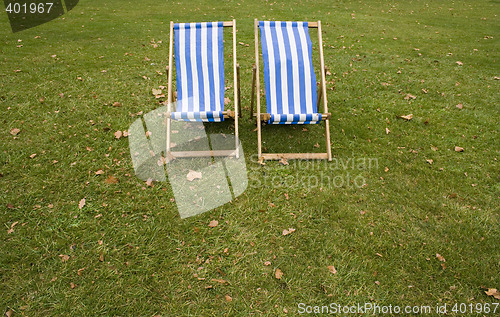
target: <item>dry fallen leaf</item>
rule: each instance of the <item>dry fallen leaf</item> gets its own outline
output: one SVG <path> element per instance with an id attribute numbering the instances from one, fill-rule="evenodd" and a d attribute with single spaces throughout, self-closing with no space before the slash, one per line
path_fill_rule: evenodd
<path id="1" fill-rule="evenodd" d="M 110 175 L 105 179 L 105 183 L 108 184 L 114 184 L 118 183 L 118 179 L 112 175 Z"/>
<path id="2" fill-rule="evenodd" d="M 426 161 L 430 164 L 432 165 L 433 164 L 433 160 L 431 159 L 427 159 Z"/>
<path id="3" fill-rule="evenodd" d="M 5 313 L 6 317 L 12 317 L 14 313 L 15 312 L 11 309 L 10 309 Z"/>
<path id="4" fill-rule="evenodd" d="M 116 139 L 120 139 L 122 136 L 122 131 L 119 130 L 114 133 Z"/>
<path id="5" fill-rule="evenodd" d="M 455 151 L 458 152 L 463 152 L 464 150 L 464 148 L 457 146 L 455 146 Z"/>
<path id="6" fill-rule="evenodd" d="M 437 151 L 439 149 L 435 146 L 431 146 L 431 148 L 433 151 Z"/>
<path id="7" fill-rule="evenodd" d="M 212 279 L 211 281 L 220 283 L 221 284 L 227 284 L 229 283 L 225 280 L 221 279 Z"/>
<path id="8" fill-rule="evenodd" d="M 261 157 L 258 159 L 258 163 L 263 166 L 267 164 L 264 162 L 264 157 Z"/>
<path id="9" fill-rule="evenodd" d="M 438 253 L 437 252 L 436 257 L 437 259 L 442 262 L 446 262 L 445 258 L 441 255 Z"/>
<path id="10" fill-rule="evenodd" d="M 10 134 L 14 136 L 15 136 L 20 133 L 21 130 L 17 128 L 14 128 L 10 130 Z"/>
<path id="11" fill-rule="evenodd" d="M 386 134 L 389 134 L 391 132 L 387 127 L 386 130 Z"/>
<path id="12" fill-rule="evenodd" d="M 231 99 L 227 97 L 225 97 L 224 100 L 224 105 L 228 105 L 231 101 Z"/>
<path id="13" fill-rule="evenodd" d="M 282 233 L 283 237 L 284 236 L 288 235 L 294 232 L 295 231 L 297 230 L 293 228 L 288 228 L 290 229 L 284 229 Z"/>
<path id="14" fill-rule="evenodd" d="M 384 171 L 387 172 L 389 171 L 389 168 L 387 167 L 385 167 Z"/>
<path id="15" fill-rule="evenodd" d="M 490 288 L 486 291 L 485 292 L 488 296 L 492 296 L 497 299 L 500 299 L 500 292 L 496 289 L 492 288 L 491 290 Z"/>
<path id="16" fill-rule="evenodd" d="M 416 99 L 416 96 L 415 96 L 411 94 L 407 94 L 404 98 L 406 100 L 412 99 Z"/>
<path id="17" fill-rule="evenodd" d="M 112 106 L 115 107 L 121 107 L 121 103 L 119 102 L 114 102 Z"/>
<path id="18" fill-rule="evenodd" d="M 264 264 L 266 266 L 270 266 L 271 264 L 271 262 L 269 261 L 265 261 Z"/>
<path id="19" fill-rule="evenodd" d="M 60 257 L 62 262 L 67 262 L 70 258 L 70 256 L 62 254 L 58 256 Z"/>
<path id="20" fill-rule="evenodd" d="M 72 281 L 70 284 L 71 289 L 77 288 L 76 287 L 76 283 L 75 285 Z"/>
<path id="21" fill-rule="evenodd" d="M 95 172 L 96 175 L 100 175 L 104 174 L 104 171 L 101 169 Z"/>
<path id="22" fill-rule="evenodd" d="M 85 266 L 84 268 L 78 269 L 77 274 L 79 276 L 81 276 L 82 272 L 87 268 Z"/>
<path id="23" fill-rule="evenodd" d="M 231 300 L 233 300 L 231 296 L 227 295 L 225 295 L 225 297 L 226 301 L 231 302 L 233 301 Z"/>
<path id="24" fill-rule="evenodd" d="M 155 96 L 157 96 L 162 94 L 162 90 L 160 89 L 158 89 L 152 88 L 152 94 Z"/>
<path id="25" fill-rule="evenodd" d="M 336 274 L 337 272 L 337 271 L 333 265 L 327 267 L 329 271 L 333 274 Z"/>
<path id="26" fill-rule="evenodd" d="M 278 267 L 275 272 L 275 278 L 277 279 L 281 279 L 283 275 L 283 273 Z"/>
<path id="27" fill-rule="evenodd" d="M 320 147 L 319 143 L 317 143 L 313 146 L 316 148 L 319 148 Z"/>
<path id="28" fill-rule="evenodd" d="M 152 178 L 148 178 L 146 182 L 146 185 L 150 187 L 152 186 L 153 182 Z"/>
<path id="29" fill-rule="evenodd" d="M 10 229 L 6 232 L 9 234 L 13 232 L 14 232 L 14 226 L 15 226 L 20 222 L 15 221 L 17 222 L 12 223 Z"/>
<path id="30" fill-rule="evenodd" d="M 218 222 L 217 220 L 214 220 L 210 221 L 210 222 L 208 226 L 214 228 L 212 227 L 216 227 L 218 226 Z"/>
<path id="31" fill-rule="evenodd" d="M 78 207 L 80 210 L 85 206 L 86 200 L 85 198 L 84 198 L 80 200 L 78 206 Z"/>
<path id="32" fill-rule="evenodd" d="M 463 66 L 463 62 L 459 61 L 457 61 L 456 64 L 460 66 Z"/>
<path id="33" fill-rule="evenodd" d="M 189 182 L 190 180 L 190 182 L 196 179 L 201 179 L 202 177 L 202 173 L 197 171 L 189 170 L 189 172 L 186 177 Z"/>
<path id="34" fill-rule="evenodd" d="M 413 114 L 410 114 L 405 116 L 401 116 L 399 117 L 407 121 L 412 120 L 413 116 Z"/>
<path id="35" fill-rule="evenodd" d="M 463 105 L 464 104 L 460 103 L 455 106 L 459 109 L 463 109 Z"/>

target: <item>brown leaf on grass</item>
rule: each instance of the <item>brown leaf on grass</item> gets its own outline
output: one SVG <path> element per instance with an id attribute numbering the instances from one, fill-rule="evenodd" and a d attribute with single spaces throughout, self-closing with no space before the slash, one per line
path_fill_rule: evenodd
<path id="1" fill-rule="evenodd" d="M 9 234 L 13 232 L 14 232 L 14 226 L 16 226 L 19 222 L 17 221 L 13 223 L 12 222 L 10 229 L 6 232 Z"/>
<path id="2" fill-rule="evenodd" d="M 490 288 L 486 291 L 485 292 L 488 296 L 492 296 L 497 299 L 500 299 L 500 293 L 497 289 L 491 288 Z"/>
<path id="3" fill-rule="evenodd" d="M 108 184 L 116 184 L 118 183 L 118 179 L 112 175 L 110 175 L 105 179 L 105 183 Z"/>
<path id="4" fill-rule="evenodd" d="M 284 195 L 287 201 L 288 199 L 289 201 L 289 197 L 288 193 L 284 193 Z"/>
<path id="5" fill-rule="evenodd" d="M 330 273 L 335 274 L 337 273 L 337 271 L 333 265 L 327 267 L 330 272 Z"/>
<path id="6" fill-rule="evenodd" d="M 5 314 L 6 317 L 12 317 L 14 313 L 15 312 L 11 309 L 9 309 Z"/>
<path id="7" fill-rule="evenodd" d="M 431 148 L 433 151 L 437 151 L 439 149 L 435 146 L 431 146 Z"/>
<path id="8" fill-rule="evenodd" d="M 78 207 L 80 210 L 84 207 L 86 203 L 86 199 L 84 198 L 82 198 L 79 202 Z"/>
<path id="9" fill-rule="evenodd" d="M 296 229 L 292 228 L 287 228 L 289 229 L 284 229 L 282 233 L 283 237 L 284 236 L 288 235 L 296 231 Z"/>
<path id="10" fill-rule="evenodd" d="M 123 134 L 122 135 L 122 131 L 119 130 L 115 132 L 114 135 L 116 139 L 120 139 L 121 138 Z"/>
<path id="11" fill-rule="evenodd" d="M 101 169 L 95 172 L 96 175 L 100 175 L 104 174 L 104 171 Z"/>
<path id="12" fill-rule="evenodd" d="M 384 171 L 387 173 L 389 170 L 389 168 L 387 167 L 385 167 Z"/>
<path id="13" fill-rule="evenodd" d="M 224 105 L 228 105 L 231 101 L 231 99 L 227 97 L 225 97 L 224 100 Z"/>
<path id="14" fill-rule="evenodd" d="M 76 287 L 77 285 L 72 282 L 70 284 L 71 289 L 77 288 Z"/>
<path id="15" fill-rule="evenodd" d="M 399 118 L 403 119 L 407 121 L 409 121 L 413 119 L 413 114 L 409 114 L 409 115 L 400 116 Z"/>
<path id="16" fill-rule="evenodd" d="M 416 96 L 415 96 L 411 94 L 407 94 L 404 98 L 406 100 L 412 99 L 416 99 Z"/>
<path id="17" fill-rule="evenodd" d="M 84 268 L 78 269 L 77 274 L 79 276 L 81 276 L 83 271 L 87 268 L 85 266 Z"/>
<path id="18" fill-rule="evenodd" d="M 460 103 L 456 105 L 457 108 L 461 110 L 462 108 L 463 110 L 463 105 L 464 104 Z"/>
<path id="19" fill-rule="evenodd" d="M 70 256 L 62 254 L 58 256 L 62 259 L 61 260 L 63 263 L 68 261 L 70 258 Z"/>
<path id="20" fill-rule="evenodd" d="M 35 153 L 33 154 L 32 154 L 28 157 L 32 158 L 36 157 L 37 154 Z"/>
<path id="21" fill-rule="evenodd" d="M 270 266 L 271 264 L 271 262 L 269 261 L 265 261 L 264 264 L 266 266 Z"/>
<path id="22" fill-rule="evenodd" d="M 384 129 L 386 130 L 386 134 L 389 134 L 391 132 L 388 128 Z"/>
<path id="23" fill-rule="evenodd" d="M 456 64 L 460 66 L 463 66 L 463 62 L 459 61 L 457 61 Z"/>
<path id="24" fill-rule="evenodd" d="M 211 281 L 220 283 L 221 284 L 229 284 L 226 280 L 222 279 L 211 279 Z"/>
<path id="25" fill-rule="evenodd" d="M 243 42 L 239 42 L 240 45 L 247 47 L 249 47 L 249 44 L 247 44 Z"/>
<path id="26" fill-rule="evenodd" d="M 14 128 L 10 130 L 10 134 L 14 136 L 15 136 L 19 134 L 21 130 L 17 128 Z"/>
<path id="27" fill-rule="evenodd" d="M 281 279 L 283 275 L 283 273 L 278 267 L 275 272 L 275 278 L 277 279 Z"/>
<path id="28" fill-rule="evenodd" d="M 433 164 L 433 160 L 431 159 L 427 159 L 426 161 L 430 164 L 432 165 Z"/>
<path id="29" fill-rule="evenodd" d="M 262 166 L 266 165 L 266 163 L 264 161 L 264 157 L 260 157 L 258 160 L 258 163 Z"/>
<path id="30" fill-rule="evenodd" d="M 458 152 L 463 152 L 464 150 L 464 148 L 457 146 L 455 146 L 455 151 Z"/>
<path id="31" fill-rule="evenodd" d="M 152 187 L 153 182 L 152 178 L 148 178 L 146 182 L 146 186 L 151 187 Z"/>
<path id="32" fill-rule="evenodd" d="M 225 298 L 227 302 L 232 302 L 232 300 L 233 300 L 231 296 L 227 295 L 225 295 Z"/>
<path id="33" fill-rule="evenodd" d="M 376 253 L 377 256 L 382 257 L 383 257 L 383 255 L 379 253 Z"/>
<path id="34" fill-rule="evenodd" d="M 191 182 L 196 179 L 201 179 L 202 177 L 202 173 L 197 171 L 189 170 L 189 172 L 186 176 L 187 180 Z"/>
<path id="35" fill-rule="evenodd" d="M 14 209 L 15 207 L 13 204 L 9 203 L 7 203 L 7 208 L 10 209 Z"/>
<path id="36" fill-rule="evenodd" d="M 121 103 L 119 102 L 115 102 L 111 105 L 114 107 L 121 107 Z"/>
<path id="37" fill-rule="evenodd" d="M 319 148 L 320 147 L 319 143 L 317 143 L 313 146 L 316 148 Z"/>
<path id="38" fill-rule="evenodd" d="M 214 228 L 212 227 L 216 227 L 218 226 L 218 222 L 217 220 L 214 220 L 210 221 L 210 222 L 208 226 Z"/>
<path id="39" fill-rule="evenodd" d="M 438 253 L 437 252 L 436 257 L 437 259 L 442 262 L 446 262 L 445 258 L 441 255 Z"/>
<path id="40" fill-rule="evenodd" d="M 104 262 L 104 256 L 102 252 L 101 252 L 99 257 L 99 261 L 102 262 Z"/>
<path id="41" fill-rule="evenodd" d="M 162 90 L 160 89 L 152 88 L 152 93 L 154 96 L 158 96 L 162 94 Z"/>

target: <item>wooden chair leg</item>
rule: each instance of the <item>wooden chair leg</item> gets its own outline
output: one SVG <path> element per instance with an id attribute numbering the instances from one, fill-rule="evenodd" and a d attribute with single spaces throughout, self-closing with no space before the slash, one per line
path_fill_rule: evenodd
<path id="1" fill-rule="evenodd" d="M 255 65 L 253 65 L 253 69 L 252 84 L 251 100 L 250 109 L 250 119 L 254 118 L 253 117 L 254 111 L 253 112 L 254 107 L 255 91 L 256 77 L 256 73 L 257 69 Z"/>
<path id="2" fill-rule="evenodd" d="M 238 98 L 237 102 L 238 110 L 238 115 L 241 119 L 242 116 L 241 103 L 241 93 L 240 76 L 240 66 L 241 65 L 237 64 L 237 76 L 238 94 Z"/>

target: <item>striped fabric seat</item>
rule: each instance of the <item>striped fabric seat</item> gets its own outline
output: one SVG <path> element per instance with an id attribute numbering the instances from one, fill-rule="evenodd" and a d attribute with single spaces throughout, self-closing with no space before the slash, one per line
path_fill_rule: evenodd
<path id="1" fill-rule="evenodd" d="M 312 44 L 309 34 L 308 22 L 290 22 L 260 21 L 259 26 L 261 37 L 264 67 L 265 87 L 267 106 L 267 112 L 272 115 L 269 124 L 315 124 L 321 121 L 321 115 L 317 110 L 316 78 L 312 63 Z"/>
<path id="2" fill-rule="evenodd" d="M 216 122 L 223 121 L 224 93 L 225 89 L 224 78 L 223 43 L 223 22 L 210 22 L 206 23 L 180 23 L 174 24 L 175 40 L 175 61 L 177 73 L 177 110 L 170 115 L 173 120 L 191 121 Z"/>

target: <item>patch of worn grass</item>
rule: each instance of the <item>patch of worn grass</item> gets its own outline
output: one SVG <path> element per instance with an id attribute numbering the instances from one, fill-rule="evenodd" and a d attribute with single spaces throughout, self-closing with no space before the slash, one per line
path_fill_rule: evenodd
<path id="1" fill-rule="evenodd" d="M 0 242 L 0 310 L 28 316 L 69 315 L 211 316 L 281 315 L 298 313 L 298 303 L 313 305 L 372 303 L 383 305 L 415 305 L 499 303 L 484 294 L 482 287 L 500 288 L 499 226 L 498 107 L 498 3 L 494 1 L 385 2 L 376 0 L 351 3 L 324 1 L 291 1 L 284 3 L 266 1 L 142 2 L 114 1 L 83 1 L 61 19 L 15 34 L 10 33 L 6 14 L 1 17 L 0 105 L 2 118 L 0 162 Z M 242 67 L 242 98 L 246 118 L 240 121 L 240 133 L 247 160 L 249 186 L 245 193 L 230 203 L 196 217 L 180 220 L 169 183 L 156 183 L 150 188 L 134 176 L 126 138 L 116 139 L 113 132 L 127 129 L 141 110 L 144 114 L 160 106 L 150 90 L 166 84 L 165 71 L 168 53 L 168 22 L 227 20 L 237 19 L 238 41 L 250 46 L 238 45 L 238 60 Z M 250 100 L 254 18 L 277 20 L 322 20 L 326 64 L 333 75 L 327 76 L 334 162 L 291 162 L 287 167 L 273 161 L 262 167 L 257 164 L 255 123 L 247 119 Z M 270 151 L 324 151 L 323 125 L 306 127 L 264 127 L 265 147 Z M 230 123 L 209 131 L 233 131 Z M 273 276 L 278 267 L 285 274 L 278 280 Z M 297 230 L 284 237 L 281 232 L 289 227 Z M 396 118 L 411 113 L 414 119 L 407 121 Z M 214 229 L 207 226 L 213 218 L 220 222 Z M 82 197 L 87 201 L 81 211 L 77 206 Z M 9 134 L 14 127 L 22 130 L 17 136 Z M 119 183 L 104 181 L 112 174 Z M 329 273 L 329 265 L 334 265 L 338 273 Z M 311 30 L 316 53 L 318 44 Z M 437 252 L 447 260 L 440 263 Z M 455 145 L 465 149 L 456 153 Z"/>

